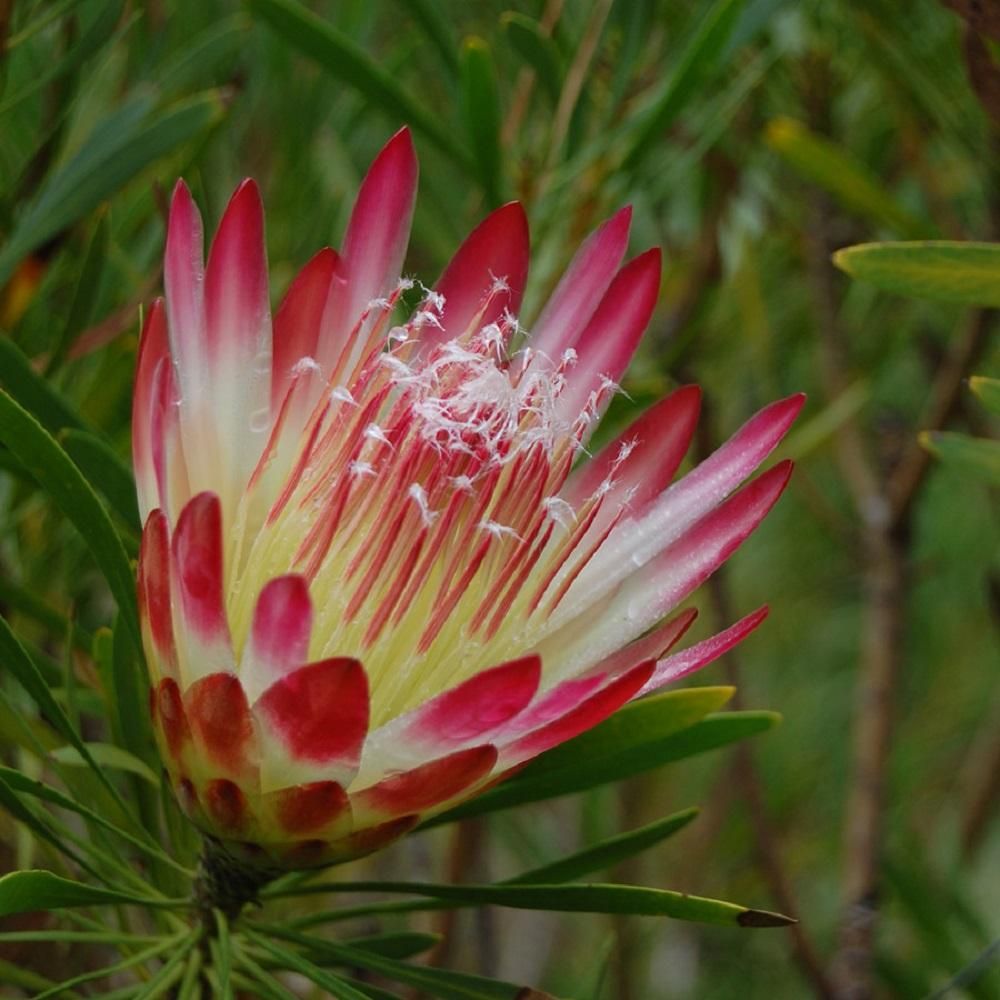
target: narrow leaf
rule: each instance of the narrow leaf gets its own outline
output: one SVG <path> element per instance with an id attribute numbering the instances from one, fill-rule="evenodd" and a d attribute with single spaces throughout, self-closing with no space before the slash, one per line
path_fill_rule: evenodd
<path id="1" fill-rule="evenodd" d="M 989 378 L 981 376 L 972 376 L 969 381 L 970 387 L 986 408 L 995 415 L 1000 416 L 1000 379 Z"/>
<path id="2" fill-rule="evenodd" d="M 159 788 L 159 779 L 146 763 L 124 749 L 113 744 L 87 741 L 84 745 L 89 752 L 89 756 L 102 767 L 125 771 L 137 775 L 155 788 Z M 64 746 L 51 751 L 50 756 L 61 764 L 73 766 L 90 766 L 88 762 L 75 746 Z"/>
<path id="3" fill-rule="evenodd" d="M 399 960 L 406 959 L 431 949 L 440 943 L 442 937 L 437 934 L 403 931 L 405 932 L 393 932 L 350 939 L 344 942 L 346 946 L 364 950 L 386 957 Z"/>
<path id="4" fill-rule="evenodd" d="M 251 931 L 247 934 L 253 942 L 281 963 L 284 968 L 299 973 L 320 987 L 327 990 L 339 1000 L 366 1000 L 365 995 L 352 987 L 343 979 L 316 965 L 301 955 L 277 945 L 266 937 Z M 275 934 L 276 938 L 282 936 Z"/>
<path id="5" fill-rule="evenodd" d="M 698 93 L 701 85 L 718 67 L 743 4 L 742 0 L 718 0 L 705 15 L 653 103 L 652 107 L 633 139 L 624 158 L 624 168 L 633 170 L 642 158 L 663 140 L 664 134 L 680 113 L 690 98 Z"/>
<path id="6" fill-rule="evenodd" d="M 629 704 L 600 725 L 536 758 L 514 777 L 464 804 L 429 820 L 424 826 L 433 826 L 469 815 L 474 815 L 596 787 L 717 746 L 774 725 L 773 716 L 745 718 L 742 712 L 705 719 L 707 713 L 720 706 L 731 697 L 732 687 L 682 689 L 670 691 Z"/>
<path id="7" fill-rule="evenodd" d="M 973 306 L 1000 306 L 1000 244 L 945 241 L 916 241 L 861 244 L 845 248 L 834 254 L 834 263 L 854 278 L 873 284 L 884 290 L 907 296 L 950 302 Z"/>
<path id="8" fill-rule="evenodd" d="M 866 168 L 833 142 L 809 130 L 805 125 L 788 118 L 778 118 L 769 124 L 766 135 L 767 141 L 801 176 L 830 193 L 843 207 L 869 221 L 884 226 L 899 235 L 915 238 L 931 235 L 928 225 L 913 217 L 900 206 L 893 197 Z"/>
<path id="9" fill-rule="evenodd" d="M 21 802 L 13 788 L 0 775 L 0 807 L 21 823 L 40 840 L 50 844 L 59 852 L 77 864 L 81 869 L 97 879 L 101 879 L 99 872 L 54 831 L 37 817 L 34 812 Z"/>
<path id="10" fill-rule="evenodd" d="M 65 164 L 49 175 L 36 197 L 24 210 L 0 253 L 0 285 L 6 282 L 21 259 L 116 193 L 137 173 L 216 123 L 223 113 L 223 105 L 217 93 L 211 92 L 187 100 L 161 112 L 152 111 L 147 98 L 141 98 L 117 112 L 94 129 L 81 149 Z"/>
<path id="11" fill-rule="evenodd" d="M 538 80 L 553 105 L 557 105 L 562 88 L 562 72 L 558 51 L 552 38 L 545 34 L 539 23 L 532 18 L 518 12 L 508 12 L 501 16 L 501 22 L 511 46 L 535 73 Z"/>
<path id="12" fill-rule="evenodd" d="M 368 882 L 316 883 L 307 888 L 317 893 L 332 891 L 365 891 L 416 895 L 443 901 L 462 907 L 469 906 L 496 905 L 520 909 L 566 912 L 609 913 L 649 916 L 661 916 L 720 925 L 758 927 L 784 926 L 794 921 L 782 915 L 753 909 L 736 904 L 672 891 L 637 886 L 604 884 L 536 884 L 458 885 L 373 880 Z"/>
<path id="13" fill-rule="evenodd" d="M 400 0 L 401 5 L 406 8 L 421 27 L 434 48 L 449 76 L 453 79 L 458 76 L 458 58 L 455 53 L 458 47 L 447 15 L 438 0 Z"/>
<path id="14" fill-rule="evenodd" d="M 24 465 L 61 511 L 76 527 L 87 544 L 106 579 L 137 649 L 141 648 L 134 579 L 125 549 L 104 507 L 79 470 L 48 432 L 7 393 L 0 390 L 0 439 Z"/>
<path id="15" fill-rule="evenodd" d="M 607 839 L 597 844 L 552 863 L 533 869 L 506 881 L 518 885 L 544 883 L 555 884 L 566 882 L 597 871 L 603 871 L 659 843 L 685 827 L 698 815 L 697 808 L 689 808 L 639 828 Z"/>
<path id="16" fill-rule="evenodd" d="M 442 123 L 392 74 L 380 65 L 360 46 L 333 26 L 294 0 L 249 0 L 249 9 L 287 42 L 320 64 L 325 71 L 335 78 L 353 87 L 396 122 L 403 120 L 425 135 L 460 164 L 468 166 L 468 156 Z"/>
<path id="17" fill-rule="evenodd" d="M 388 978 L 448 1000 L 515 1000 L 519 991 L 518 986 L 486 978 L 407 964 L 379 956 L 365 950 L 353 948 L 272 926 L 256 925 L 270 936 L 306 947 L 312 952 L 327 955 L 348 965 L 380 973 Z M 249 935 L 253 941 L 273 953 L 279 948 L 257 931 L 250 931 Z M 350 993 L 339 993 L 327 986 L 339 999 L 350 1000 L 362 995 L 355 990 Z M 316 977 L 300 970 L 319 985 L 324 985 Z M 317 972 L 323 972 L 317 966 L 311 966 Z"/>
<path id="18" fill-rule="evenodd" d="M 483 39 L 473 37 L 466 40 L 463 46 L 460 66 L 461 103 L 465 124 L 480 180 L 491 206 L 496 207 L 502 201 L 501 180 L 502 159 L 500 145 L 501 114 L 495 67 L 489 47 Z"/>
<path id="19" fill-rule="evenodd" d="M 1000 441 L 980 439 L 954 432 L 924 432 L 919 437 L 920 443 L 944 462 L 970 475 L 1000 487 Z"/>
<path id="20" fill-rule="evenodd" d="M 96 887 L 64 878 L 46 870 L 24 870 L 10 873 L 0 878 L 0 916 L 22 913 L 81 906 L 131 904 L 155 908 L 179 908 L 189 905 L 187 900 L 154 899 L 119 890 Z"/>
<path id="21" fill-rule="evenodd" d="M 29 412 L 52 434 L 64 428 L 83 428 L 82 420 L 46 379 L 34 369 L 30 361 L 9 337 L 0 336 L 0 385 L 25 409 Z"/>
<path id="22" fill-rule="evenodd" d="M 128 956 L 117 963 L 84 973 L 67 980 L 35 996 L 34 1000 L 46 1000 L 50 997 L 63 996 L 66 989 L 92 981 L 105 978 L 125 970 L 149 961 L 174 948 L 181 947 L 186 955 L 190 943 L 186 948 L 183 934 L 175 937 L 163 939 L 147 948 Z M 195 936 L 189 932 L 185 932 L 192 944 Z"/>
<path id="23" fill-rule="evenodd" d="M 86 328 L 92 320 L 100 281 L 107 252 L 108 236 L 108 216 L 105 210 L 100 215 L 86 253 L 65 325 L 50 357 L 46 371 L 47 376 L 59 368 L 76 336 Z"/>
<path id="24" fill-rule="evenodd" d="M 64 449 L 93 487 L 104 495 L 112 509 L 137 537 L 141 532 L 141 524 L 139 516 L 134 479 L 128 466 L 105 441 L 89 431 L 72 429 L 63 431 L 59 438 Z"/>

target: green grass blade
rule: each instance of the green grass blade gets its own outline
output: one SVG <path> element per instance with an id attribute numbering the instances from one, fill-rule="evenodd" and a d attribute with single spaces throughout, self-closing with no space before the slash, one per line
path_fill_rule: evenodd
<path id="1" fill-rule="evenodd" d="M 830 140 L 809 130 L 805 125 L 789 118 L 777 118 L 769 124 L 766 135 L 767 141 L 799 175 L 828 192 L 847 210 L 900 236 L 918 238 L 933 235 L 933 227 L 910 215 L 864 166 L 846 151 Z"/>
<path id="2" fill-rule="evenodd" d="M 108 583 L 136 649 L 142 649 L 135 592 L 135 580 L 125 549 L 103 505 L 90 485 L 66 453 L 45 429 L 6 392 L 0 390 L 0 439 L 26 467 L 42 488 L 81 534 Z"/>
<path id="3" fill-rule="evenodd" d="M 450 22 L 438 0 L 400 0 L 401 6 L 405 7 L 424 32 L 433 47 L 449 77 L 453 80 L 458 76 L 459 62 L 456 52 L 458 47 Z"/>
<path id="4" fill-rule="evenodd" d="M 503 160 L 500 147 L 501 111 L 495 68 L 490 48 L 483 39 L 474 37 L 466 40 L 462 47 L 460 81 L 461 107 L 480 182 L 492 207 L 498 206 L 503 199 L 501 169 Z"/>
<path id="5" fill-rule="evenodd" d="M 301 955 L 278 945 L 263 935 L 250 931 L 248 935 L 249 939 L 279 962 L 283 968 L 299 973 L 340 1000 L 367 1000 L 364 994 L 355 989 L 343 979 L 316 965 Z"/>
<path id="6" fill-rule="evenodd" d="M 21 259 L 116 193 L 140 171 L 207 130 L 222 117 L 223 105 L 218 94 L 211 92 L 181 102 L 161 112 L 153 112 L 147 98 L 140 98 L 101 123 L 74 157 L 48 177 L 35 199 L 24 210 L 0 253 L 0 286 L 7 281 Z"/>
<path id="7" fill-rule="evenodd" d="M 60 367 L 76 336 L 86 328 L 92 320 L 101 278 L 107 254 L 108 238 L 108 216 L 106 211 L 102 211 L 89 244 L 79 276 L 65 326 L 53 350 L 46 368 L 46 376 L 50 375 Z"/>
<path id="8" fill-rule="evenodd" d="M 511 46 L 518 55 L 534 72 L 540 84 L 553 106 L 557 105 L 562 88 L 562 69 L 559 53 L 552 38 L 544 33 L 539 23 L 529 16 L 516 12 L 506 12 L 501 18 L 501 23 Z"/>
<path id="9" fill-rule="evenodd" d="M 717 69 L 743 5 L 742 0 L 718 0 L 705 15 L 654 102 L 649 112 L 632 139 L 623 161 L 624 169 L 634 169 L 644 157 L 661 143 L 665 132 L 676 119 L 688 101 L 699 92 L 703 82 Z"/>
<path id="10" fill-rule="evenodd" d="M 269 936 L 294 943 L 347 965 L 369 970 L 446 1000 L 515 1000 L 520 988 L 510 984 L 469 975 L 410 965 L 379 956 L 362 949 L 356 949 L 275 927 L 257 926 Z M 315 973 L 326 974 L 319 967 L 308 963 L 314 974 L 296 969 L 343 1000 L 354 1000 L 365 995 L 348 986 L 349 992 L 338 993 L 334 987 L 321 982 Z M 289 957 L 292 953 L 282 949 L 256 930 L 251 930 L 248 935 L 253 942 L 278 957 L 278 951 Z M 335 981 L 341 990 L 348 985 L 338 977 Z M 296 956 L 300 962 L 306 961 Z"/>
<path id="11" fill-rule="evenodd" d="M 320 64 L 325 71 L 337 79 L 353 87 L 395 121 L 406 121 L 461 165 L 469 167 L 469 156 L 453 138 L 445 124 L 427 110 L 393 75 L 380 65 L 360 46 L 333 26 L 294 0 L 249 0 L 250 10 L 287 42 Z"/>
<path id="12" fill-rule="evenodd" d="M 0 385 L 50 433 L 56 433 L 64 428 L 83 428 L 83 421 L 47 380 L 34 369 L 30 361 L 9 337 L 0 336 Z"/>
<path id="13" fill-rule="evenodd" d="M 117 514 L 133 533 L 138 536 L 141 532 L 141 524 L 137 504 L 135 483 L 129 467 L 105 441 L 92 433 L 84 430 L 70 429 L 62 432 L 59 437 L 60 442 L 67 453 L 95 489 L 99 490 L 107 500 L 111 509 Z"/>

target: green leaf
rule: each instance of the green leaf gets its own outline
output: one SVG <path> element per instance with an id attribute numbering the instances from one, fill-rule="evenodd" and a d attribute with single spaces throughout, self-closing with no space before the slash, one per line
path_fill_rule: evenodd
<path id="1" fill-rule="evenodd" d="M 0 391 L 0 439 L 26 467 L 62 512 L 76 527 L 87 544 L 106 579 L 137 649 L 142 649 L 136 602 L 134 577 L 123 545 L 104 507 L 75 464 L 38 422 L 4 391 Z"/>
<path id="2" fill-rule="evenodd" d="M 501 16 L 501 24 L 513 49 L 530 66 L 553 105 L 557 105 L 562 89 L 562 71 L 559 53 L 552 38 L 545 34 L 539 23 L 534 19 L 518 12 L 507 12 Z"/>
<path id="3" fill-rule="evenodd" d="M 327 990 L 339 1000 L 366 1000 L 365 995 L 352 987 L 343 979 L 316 965 L 301 955 L 278 945 L 264 936 L 250 931 L 247 936 L 263 950 L 269 953 L 285 968 L 299 973 L 320 987 Z M 368 954 L 362 951 L 358 954 Z"/>
<path id="4" fill-rule="evenodd" d="M 766 136 L 768 143 L 805 179 L 827 191 L 846 209 L 873 223 L 884 226 L 897 234 L 913 238 L 927 237 L 933 229 L 905 211 L 866 168 L 833 142 L 812 132 L 800 122 L 784 117 L 773 120 L 768 126 Z"/>
<path id="5" fill-rule="evenodd" d="M 970 387 L 984 405 L 991 413 L 1000 416 L 1000 379 L 989 378 L 982 376 L 972 376 L 969 381 Z"/>
<path id="6" fill-rule="evenodd" d="M 413 986 L 434 996 L 454 1000 L 515 1000 L 520 990 L 517 986 L 476 976 L 410 965 L 379 956 L 362 949 L 356 949 L 274 926 L 255 925 L 259 929 L 249 931 L 248 936 L 257 944 L 277 957 L 282 953 L 285 961 L 293 954 L 279 947 L 258 931 L 263 930 L 268 936 L 295 943 L 348 965 L 377 972 L 395 981 Z M 352 988 L 350 993 L 339 993 L 331 986 L 325 985 L 315 975 L 324 971 L 312 965 L 313 974 L 299 969 L 312 980 L 343 1000 L 353 1000 L 362 995 Z M 340 979 L 340 989 L 347 985 Z"/>
<path id="7" fill-rule="evenodd" d="M 1000 485 L 1000 442 L 984 439 L 980 439 L 954 432 L 924 432 L 919 435 L 920 443 L 929 451 L 946 463 L 979 479 L 983 479 L 994 485 Z"/>
<path id="8" fill-rule="evenodd" d="M 318 62 L 327 73 L 357 90 L 395 121 L 406 121 L 429 138 L 442 150 L 463 166 L 469 166 L 469 156 L 454 139 L 446 126 L 403 86 L 394 75 L 381 66 L 360 46 L 333 26 L 294 0 L 249 0 L 250 9 L 280 36 L 304 54 Z"/>
<path id="9" fill-rule="evenodd" d="M 32 779 L 16 769 L 0 766 L 0 780 L 17 792 L 34 796 L 40 800 L 56 805 L 76 813 L 85 819 L 120 837 L 145 854 L 171 866 L 183 873 L 190 874 L 189 870 L 172 859 L 157 846 L 134 836 L 111 821 L 103 815 L 71 797 L 39 780 Z"/>
<path id="10" fill-rule="evenodd" d="M 47 824 L 42 822 L 19 798 L 13 788 L 0 775 L 0 806 L 14 818 L 23 824 L 40 840 L 50 844 L 58 851 L 76 863 L 84 871 L 96 878 L 101 879 L 100 873 L 82 857 L 61 837 Z"/>
<path id="11" fill-rule="evenodd" d="M 181 95 L 186 91 L 210 85 L 217 77 L 218 69 L 229 59 L 235 56 L 245 44 L 249 24 L 245 14 L 239 14 L 224 20 L 218 21 L 196 36 L 187 37 L 170 60 L 156 69 L 156 82 L 162 93 L 168 96 Z"/>
<path id="12" fill-rule="evenodd" d="M 496 905 L 520 909 L 560 912 L 613 913 L 630 915 L 659 916 L 729 926 L 762 927 L 783 926 L 792 922 L 789 918 L 767 911 L 760 911 L 736 904 L 667 890 L 635 886 L 604 884 L 533 884 L 460 885 L 374 880 L 315 884 L 297 889 L 296 895 L 337 891 L 363 891 L 420 896 L 443 901 L 458 907 Z"/>
<path id="13" fill-rule="evenodd" d="M 164 963 L 142 988 L 133 994 L 132 1000 L 154 1000 L 172 995 L 170 989 L 174 982 L 184 975 L 183 965 L 200 937 L 200 929 L 196 929 L 189 934 L 166 959 Z M 223 995 L 222 1000 L 231 1000 L 231 993 Z"/>
<path id="14" fill-rule="evenodd" d="M 136 99 L 96 127 L 81 149 L 65 164 L 49 175 L 37 195 L 20 215 L 0 254 L 0 285 L 4 284 L 24 257 L 116 193 L 140 171 L 214 125 L 223 115 L 223 105 L 218 93 L 210 92 L 179 103 L 161 112 L 153 112 L 148 98 Z"/>
<path id="15" fill-rule="evenodd" d="M 149 961 L 172 949 L 179 949 L 184 956 L 195 941 L 195 933 L 186 930 L 183 935 L 162 939 L 155 944 L 131 955 L 116 963 L 78 975 L 35 996 L 34 1000 L 45 1000 L 49 997 L 62 996 L 67 988 L 95 980 L 104 978 Z M 168 958 L 168 964 L 172 964 L 172 960 Z"/>
<path id="16" fill-rule="evenodd" d="M 43 715 L 63 738 L 75 747 L 82 757 L 117 801 L 121 801 L 118 792 L 90 753 L 61 707 L 57 702 L 42 676 L 4 618 L 0 615 L 0 660 L 5 670 L 9 671 L 34 701 Z"/>
<path id="17" fill-rule="evenodd" d="M 401 5 L 406 8 L 421 27 L 434 48 L 449 76 L 453 79 L 458 76 L 458 58 L 455 53 L 457 46 L 450 22 L 439 0 L 400 0 Z"/>
<path id="18" fill-rule="evenodd" d="M 199 976 L 201 970 L 202 960 L 201 949 L 194 949 L 189 953 L 186 967 L 180 984 L 177 991 L 177 1000 L 201 1000 L 202 992 Z"/>
<path id="19" fill-rule="evenodd" d="M 743 0 L 718 0 L 704 16 L 653 103 L 643 122 L 637 129 L 624 158 L 623 165 L 625 169 L 634 169 L 642 158 L 663 142 L 665 132 L 675 120 L 690 99 L 700 92 L 702 83 L 718 68 L 743 5 Z"/>
<path id="20" fill-rule="evenodd" d="M 9 337 L 0 336 L 0 385 L 24 408 L 29 412 L 52 434 L 66 428 L 83 428 L 82 420 L 44 377 L 35 370 L 30 361 Z"/>
<path id="21" fill-rule="evenodd" d="M 116 26 L 121 16 L 123 4 L 120 0 L 111 0 L 111 2 L 88 5 L 95 13 L 80 35 L 60 59 L 50 60 L 31 76 L 27 83 L 0 103 L 0 115 L 4 115 L 53 82 L 77 69 L 103 48 L 114 35 Z M 48 15 L 44 15 L 11 39 L 15 44 L 23 41 L 40 29 Z"/>
<path id="22" fill-rule="evenodd" d="M 100 281 L 107 252 L 108 236 L 108 216 L 106 211 L 102 211 L 87 250 L 73 297 L 66 323 L 50 357 L 46 370 L 48 376 L 59 368 L 77 335 L 85 329 L 92 320 Z"/>
<path id="23" fill-rule="evenodd" d="M 541 883 L 556 884 L 566 882 L 597 871 L 603 871 L 659 843 L 688 825 L 698 814 L 698 808 L 689 808 L 639 828 L 613 837 L 552 863 L 533 869 L 511 879 L 506 883 L 520 885 Z"/>
<path id="24" fill-rule="evenodd" d="M 915 241 L 860 244 L 839 250 L 832 256 L 835 264 L 856 279 L 868 282 L 884 290 L 907 296 L 975 306 L 1000 306 L 1000 244 L 947 241 Z"/>
<path id="25" fill-rule="evenodd" d="M 252 995 L 259 993 L 264 1000 L 299 1000 L 298 996 L 290 992 L 283 984 L 260 965 L 249 955 L 246 948 L 241 948 L 238 953 L 238 969 L 234 973 L 234 980 L 238 985 L 249 986 L 253 989 Z M 252 976 L 252 981 L 245 981 L 239 970 L 245 970 Z"/>
<path id="26" fill-rule="evenodd" d="M 500 102 L 493 59 L 488 44 L 480 38 L 472 37 L 464 42 L 460 61 L 461 107 L 479 178 L 491 206 L 496 207 L 502 201 L 501 156 L 500 141 L 501 119 Z"/>
<path id="27" fill-rule="evenodd" d="M 90 755 L 100 766 L 123 771 L 138 775 L 155 788 L 159 788 L 159 780 L 155 773 L 142 761 L 127 751 L 113 744 L 88 741 L 85 745 Z M 73 746 L 64 746 L 51 751 L 50 756 L 61 764 L 73 766 L 89 766 L 79 750 Z"/>
<path id="28" fill-rule="evenodd" d="M 230 979 L 232 960 L 232 949 L 230 940 L 228 918 L 217 908 L 214 913 L 216 928 L 216 934 L 211 941 L 211 947 L 214 959 L 214 970 L 218 979 L 217 992 L 221 1000 L 232 1000 L 232 989 Z"/>
<path id="29" fill-rule="evenodd" d="M 429 950 L 441 942 L 441 936 L 437 934 L 403 931 L 405 932 L 393 932 L 354 938 L 343 942 L 346 946 L 367 951 L 393 959 L 406 959 Z"/>
<path id="30" fill-rule="evenodd" d="M 137 502 L 135 483 L 130 469 L 107 443 L 96 435 L 84 430 L 69 429 L 59 435 L 60 442 L 67 453 L 90 483 L 105 496 L 111 508 L 136 536 L 142 532 Z"/>
<path id="31" fill-rule="evenodd" d="M 123 746 L 145 769 L 133 771 L 145 779 L 150 772 L 146 765 L 158 767 L 158 758 L 153 745 L 152 726 L 149 711 L 149 689 L 144 666 L 138 662 L 127 633 L 122 629 L 120 619 L 116 624 L 112 641 L 110 672 L 113 689 L 112 699 L 116 722 L 115 729 L 119 732 Z M 129 769 L 122 758 L 121 768 Z M 158 778 L 153 785 L 158 788 Z"/>
<path id="32" fill-rule="evenodd" d="M 10 873 L 0 878 L 0 916 L 45 910 L 97 905 L 131 904 L 154 908 L 181 909 L 190 903 L 186 900 L 155 899 L 119 890 L 92 886 L 65 878 L 45 870 L 24 870 Z"/>
<path id="33" fill-rule="evenodd" d="M 434 826 L 460 818 L 581 791 L 624 778 L 774 726 L 777 717 L 764 713 L 731 713 L 705 720 L 705 714 L 722 705 L 732 696 L 732 687 L 677 689 L 631 703 L 594 728 L 536 758 L 512 778 L 452 810 L 430 819 L 424 826 Z"/>
<path id="34" fill-rule="evenodd" d="M 72 633 L 72 641 L 75 647 L 85 653 L 90 654 L 93 648 L 94 636 L 74 623 L 72 631 L 66 616 L 47 604 L 31 591 L 12 580 L 8 574 L 2 574 L 0 578 L 0 603 L 9 611 L 15 611 L 43 626 L 56 636 L 64 637 Z"/>

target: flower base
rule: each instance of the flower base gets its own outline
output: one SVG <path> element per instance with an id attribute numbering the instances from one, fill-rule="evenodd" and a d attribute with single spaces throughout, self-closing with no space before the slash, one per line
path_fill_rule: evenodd
<path id="1" fill-rule="evenodd" d="M 194 883 L 194 899 L 207 925 L 214 925 L 213 910 L 220 910 L 230 922 L 237 917 L 248 904 L 259 904 L 259 890 L 284 872 L 280 869 L 254 866 L 236 857 L 217 839 L 205 835 L 197 874 Z"/>

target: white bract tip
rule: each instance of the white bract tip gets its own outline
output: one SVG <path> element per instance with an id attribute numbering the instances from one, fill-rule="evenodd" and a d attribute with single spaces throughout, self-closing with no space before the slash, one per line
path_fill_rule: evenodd
<path id="1" fill-rule="evenodd" d="M 293 375 L 298 376 L 310 373 L 317 373 L 321 372 L 321 367 L 317 361 L 311 356 L 303 356 L 292 367 L 291 372 Z"/>
<path id="2" fill-rule="evenodd" d="M 348 388 L 341 385 L 333 388 L 330 393 L 331 400 L 342 402 L 352 405 L 357 405 L 356 401 Z"/>
<path id="3" fill-rule="evenodd" d="M 430 509 L 429 502 L 425 489 L 418 483 L 412 483 L 408 490 L 408 495 L 418 507 L 423 521 L 425 525 L 431 525 L 437 516 L 437 512 Z"/>
<path id="4" fill-rule="evenodd" d="M 364 432 L 364 436 L 369 439 L 373 440 L 392 448 L 392 444 L 382 428 L 378 424 L 372 423 L 367 426 Z"/>
<path id="5" fill-rule="evenodd" d="M 570 525 L 576 522 L 576 513 L 572 505 L 562 498 L 557 496 L 549 496 L 542 502 L 547 516 L 565 530 L 569 529 Z"/>
<path id="6" fill-rule="evenodd" d="M 492 520 L 486 519 L 478 523 L 477 527 L 481 530 L 497 538 L 510 537 L 520 541 L 521 537 L 515 529 L 507 525 L 504 525 Z"/>

